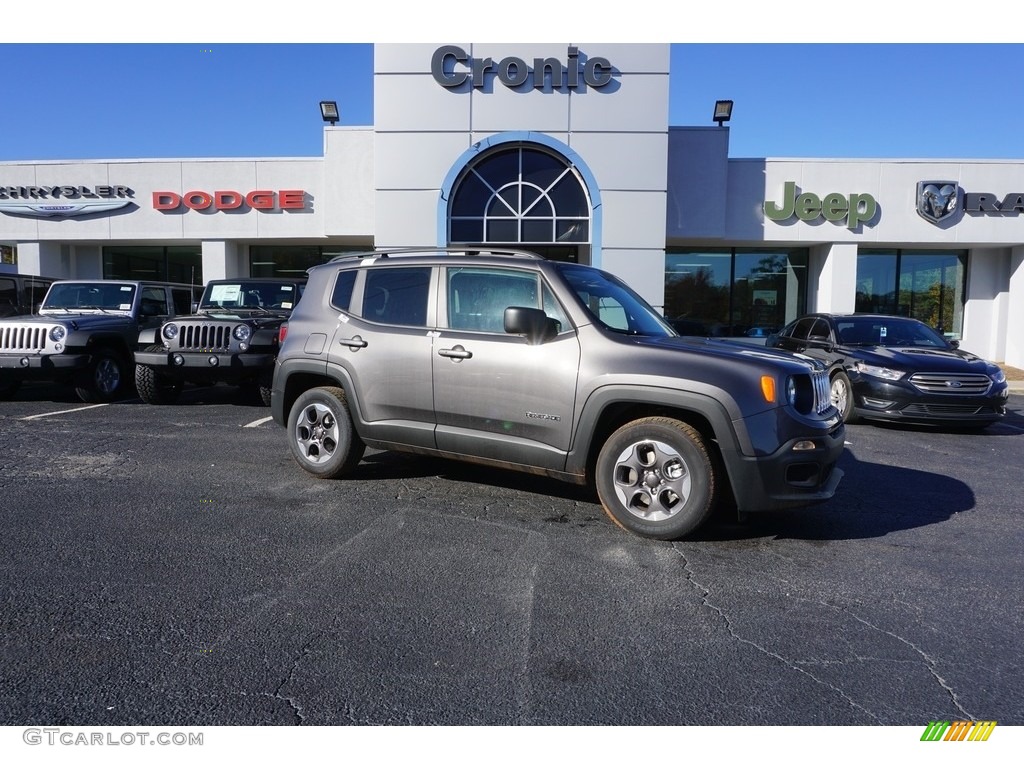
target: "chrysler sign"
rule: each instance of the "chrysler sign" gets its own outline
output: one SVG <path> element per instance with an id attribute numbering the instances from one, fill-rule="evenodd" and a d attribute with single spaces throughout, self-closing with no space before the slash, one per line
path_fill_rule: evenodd
<path id="1" fill-rule="evenodd" d="M 0 212 L 8 214 L 46 218 L 55 217 L 73 217 L 110 211 L 126 207 L 132 203 L 133 190 L 123 185 L 6 186 L 0 185 Z"/>

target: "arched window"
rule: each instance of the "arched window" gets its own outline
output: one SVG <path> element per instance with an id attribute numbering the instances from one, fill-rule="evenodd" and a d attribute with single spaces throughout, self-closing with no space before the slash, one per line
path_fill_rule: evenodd
<path id="1" fill-rule="evenodd" d="M 448 222 L 450 243 L 481 244 L 589 244 L 591 234 L 591 207 L 586 190 L 576 169 L 564 158 L 536 145 L 504 146 L 482 157 L 464 170 L 454 187 L 450 202 Z"/>

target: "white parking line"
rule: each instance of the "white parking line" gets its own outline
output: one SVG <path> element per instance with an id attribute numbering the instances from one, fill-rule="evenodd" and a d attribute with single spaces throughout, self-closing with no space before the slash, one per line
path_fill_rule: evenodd
<path id="1" fill-rule="evenodd" d="M 90 409 L 101 407 L 103 407 L 110 404 L 108 403 L 101 403 L 99 404 L 89 405 L 65 410 L 45 413 L 24 417 L 18 420 L 32 420 L 57 415 Z"/>
<path id="2" fill-rule="evenodd" d="M 243 428 L 252 428 L 257 427 L 267 422 L 272 420 L 273 416 L 269 416 L 261 419 L 256 420 L 245 425 L 243 425 Z"/>

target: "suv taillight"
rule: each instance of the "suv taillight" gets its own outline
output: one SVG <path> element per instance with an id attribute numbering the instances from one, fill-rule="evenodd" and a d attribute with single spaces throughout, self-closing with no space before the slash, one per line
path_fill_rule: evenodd
<path id="1" fill-rule="evenodd" d="M 282 344 L 284 342 L 287 335 L 288 324 L 283 322 L 279 328 L 278 339 L 278 344 Z"/>

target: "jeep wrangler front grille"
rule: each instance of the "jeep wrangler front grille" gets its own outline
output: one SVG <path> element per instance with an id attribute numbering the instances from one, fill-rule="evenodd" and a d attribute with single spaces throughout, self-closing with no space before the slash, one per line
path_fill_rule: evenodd
<path id="1" fill-rule="evenodd" d="M 46 326 L 35 323 L 5 323 L 0 325 L 0 353 L 39 353 L 45 351 L 48 341 L 48 336 L 51 326 Z"/>
<path id="2" fill-rule="evenodd" d="M 229 349 L 233 324 L 184 323 L 179 326 L 179 348 L 183 350 L 200 350 L 223 349 Z"/>

